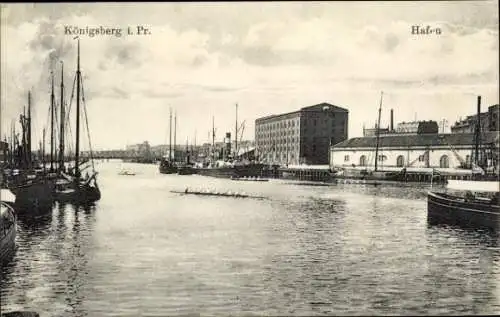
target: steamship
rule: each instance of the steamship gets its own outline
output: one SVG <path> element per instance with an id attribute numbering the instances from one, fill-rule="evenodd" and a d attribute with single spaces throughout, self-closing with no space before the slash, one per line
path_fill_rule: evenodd
<path id="1" fill-rule="evenodd" d="M 227 132 L 225 140 L 225 147 L 218 156 L 215 152 L 211 153 L 213 158 L 211 162 L 207 162 L 201 166 L 195 166 L 195 173 L 200 175 L 221 178 L 229 178 L 252 177 L 263 176 L 264 169 L 267 168 L 267 164 L 256 163 L 251 161 L 238 159 L 235 154 L 231 155 L 231 133 Z M 218 160 L 214 159 L 218 157 L 223 159 Z"/>

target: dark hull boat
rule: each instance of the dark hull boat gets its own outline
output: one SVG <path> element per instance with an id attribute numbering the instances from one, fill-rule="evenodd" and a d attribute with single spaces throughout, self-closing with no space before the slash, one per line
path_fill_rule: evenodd
<path id="1" fill-rule="evenodd" d="M 101 199 L 101 193 L 99 187 L 95 186 L 90 186 L 81 184 L 81 185 L 75 188 L 74 186 L 69 188 L 64 189 L 56 192 L 56 201 L 61 202 L 79 204 L 92 204 Z"/>
<path id="2" fill-rule="evenodd" d="M 20 213 L 32 213 L 37 214 L 51 211 L 54 201 L 54 195 L 55 185 L 52 180 L 38 179 L 36 180 L 31 180 L 18 184 L 10 186 L 8 187 L 16 197 L 14 205 L 16 210 Z"/>
<path id="3" fill-rule="evenodd" d="M 428 195 L 428 221 L 431 223 L 443 223 L 471 227 L 486 228 L 496 230 L 500 230 L 500 207 L 497 202 L 493 202 L 481 201 L 473 199 L 469 200 L 461 197 L 440 193 L 429 192 Z"/>
<path id="4" fill-rule="evenodd" d="M 2 201 L 0 204 L 0 263 L 7 262 L 11 257 L 15 249 L 15 240 L 17 232 L 16 225 L 16 216 L 13 208 L 8 204 Z"/>
<path id="5" fill-rule="evenodd" d="M 197 170 L 192 167 L 193 166 L 186 165 L 184 166 L 180 166 L 177 171 L 178 175 L 191 175 L 196 174 Z"/>
<path id="6" fill-rule="evenodd" d="M 246 165 L 239 165 L 222 167 L 218 167 L 196 168 L 196 173 L 201 175 L 214 177 L 221 178 L 229 178 L 252 177 L 259 177 L 263 175 L 263 171 L 266 165 L 262 164 L 250 164 Z"/>
<path id="7" fill-rule="evenodd" d="M 163 160 L 160 162 L 159 171 L 162 174 L 175 174 L 178 172 L 178 168 L 172 163 L 166 160 Z"/>
<path id="8" fill-rule="evenodd" d="M 64 175 L 66 177 L 66 181 L 63 180 L 59 182 L 55 191 L 55 198 L 58 202 L 65 203 L 81 204 L 82 205 L 91 204 L 101 199 L 101 193 L 97 183 L 95 180 L 97 173 L 94 174 L 94 175 L 86 180 L 82 180 L 70 179 L 68 176 Z"/>
<path id="9" fill-rule="evenodd" d="M 263 182 L 267 182 L 270 180 L 266 178 L 254 177 L 231 177 L 231 180 L 236 181 L 246 181 Z"/>
<path id="10" fill-rule="evenodd" d="M 359 180 L 380 181 L 405 181 L 405 172 L 403 171 L 398 172 L 380 171 L 353 170 L 344 169 L 343 173 L 340 174 L 332 175 L 332 178 L 337 179 L 346 179 Z"/>

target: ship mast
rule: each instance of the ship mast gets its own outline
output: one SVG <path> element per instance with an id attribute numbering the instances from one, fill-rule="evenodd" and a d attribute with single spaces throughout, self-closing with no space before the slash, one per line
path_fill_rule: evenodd
<path id="1" fill-rule="evenodd" d="M 173 154 L 173 159 L 176 160 L 177 160 L 176 155 L 176 139 L 177 123 L 177 119 L 176 110 L 174 113 L 174 137 Z"/>
<path id="2" fill-rule="evenodd" d="M 65 118 L 64 99 L 64 77 L 63 79 L 64 71 L 64 64 L 61 60 L 61 74 L 60 95 L 60 127 L 59 148 L 59 170 L 62 171 L 64 170 L 64 127 L 65 121 L 64 116 Z"/>
<path id="3" fill-rule="evenodd" d="M 31 169 L 32 166 L 32 162 L 31 151 L 32 150 L 31 145 L 31 92 L 28 92 L 28 117 L 27 136 L 27 155 L 28 165 Z"/>
<path id="4" fill-rule="evenodd" d="M 45 173 L 46 169 L 46 165 L 45 148 L 45 137 L 46 131 L 44 127 L 42 134 L 42 150 L 41 148 L 42 154 L 42 158 L 43 170 Z"/>
<path id="5" fill-rule="evenodd" d="M 237 159 L 236 158 L 238 151 L 238 105 L 236 102 L 236 112 L 235 129 L 235 142 L 234 155 L 233 159 Z"/>
<path id="6" fill-rule="evenodd" d="M 481 127 L 480 117 L 481 109 L 481 96 L 477 96 L 477 120 L 475 128 L 475 153 L 474 157 L 475 157 L 474 161 L 476 166 L 479 166 L 480 162 L 479 157 L 479 151 Z"/>
<path id="7" fill-rule="evenodd" d="M 380 129 L 381 111 L 383 96 L 383 92 L 381 92 L 380 105 L 379 104 L 378 119 L 378 123 L 376 127 L 376 140 L 375 159 L 375 171 L 377 171 L 378 163 L 378 155 L 379 147 Z"/>
<path id="8" fill-rule="evenodd" d="M 79 152 L 80 126 L 80 81 L 81 77 L 80 66 L 80 40 L 78 37 L 77 62 L 77 69 L 76 76 L 77 74 L 76 83 L 77 88 L 76 95 L 76 134 L 75 157 L 75 175 L 77 179 L 80 177 L 79 162 Z"/>
<path id="9" fill-rule="evenodd" d="M 215 122 L 214 124 L 215 120 L 213 115 L 213 119 L 212 122 L 213 120 L 212 131 L 212 158 L 214 162 L 215 160 Z"/>
<path id="10" fill-rule="evenodd" d="M 51 74 L 51 122 L 50 127 L 51 125 L 50 138 L 51 138 L 50 145 L 50 171 L 53 172 L 54 157 L 55 153 L 54 134 L 54 127 L 55 107 L 54 82 L 54 77 L 52 71 Z"/>
<path id="11" fill-rule="evenodd" d="M 173 161 L 172 160 L 172 109 L 170 108 L 169 125 L 169 162 Z"/>

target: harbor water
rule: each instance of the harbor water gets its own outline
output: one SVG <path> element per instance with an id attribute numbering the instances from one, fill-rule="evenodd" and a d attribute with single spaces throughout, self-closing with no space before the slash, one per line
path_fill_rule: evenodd
<path id="1" fill-rule="evenodd" d="M 71 205 L 56 206 L 49 216 L 35 220 L 22 217 L 18 219 L 17 249 L 12 259 L 1 270 L 1 311 L 26 310 L 37 311 L 42 316 L 161 316 L 184 315 L 369 315 L 500 314 L 500 241 L 497 235 L 479 231 L 427 225 L 426 187 L 345 185 L 315 186 L 280 180 L 265 182 L 240 182 L 194 175 L 186 176 L 158 174 L 158 166 L 109 161 L 96 164 L 102 197 L 95 207 L 75 210 Z M 169 192 L 173 190 L 183 191 L 186 187 L 243 193 L 267 197 L 267 199 L 244 199 L 182 195 Z M 117 175 L 123 167 L 135 171 L 135 176 Z"/>

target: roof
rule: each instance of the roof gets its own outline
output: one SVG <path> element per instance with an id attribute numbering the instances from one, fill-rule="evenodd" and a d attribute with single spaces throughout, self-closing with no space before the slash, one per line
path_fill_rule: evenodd
<path id="1" fill-rule="evenodd" d="M 454 134 L 397 134 L 380 136 L 379 147 L 423 147 L 428 146 L 471 145 L 475 144 L 474 137 L 474 133 L 458 133 Z M 376 136 L 368 136 L 364 137 L 352 138 L 334 145 L 333 148 L 374 148 L 376 145 Z M 485 132 L 482 137 L 482 143 L 489 143 L 498 142 L 498 132 Z"/>
<path id="2" fill-rule="evenodd" d="M 319 104 L 300 108 L 302 109 L 300 109 L 295 111 L 279 114 L 275 114 L 255 119 L 257 120 L 255 121 L 260 121 L 269 119 L 288 115 L 297 114 L 301 112 L 320 111 L 322 111 L 324 107 L 328 107 L 333 108 L 333 111 L 338 112 L 349 112 L 347 109 L 333 105 L 329 103 L 324 102 Z"/>
<path id="3" fill-rule="evenodd" d="M 320 111 L 325 110 L 322 108 L 326 107 L 333 108 L 333 111 L 338 112 L 350 112 L 346 109 L 338 106 L 333 105 L 329 103 L 323 102 L 324 103 L 317 104 L 312 106 L 304 107 L 299 110 L 304 111 Z"/>

